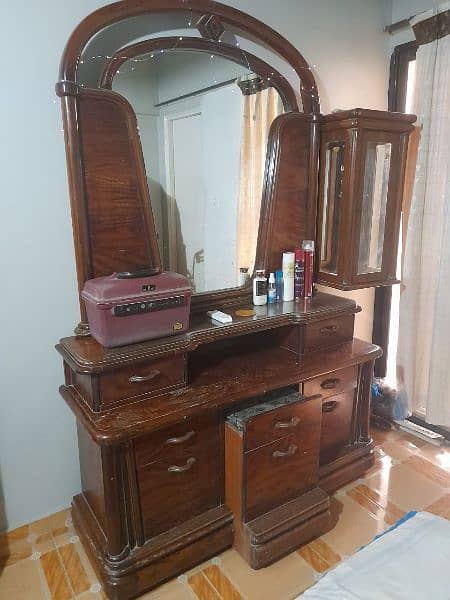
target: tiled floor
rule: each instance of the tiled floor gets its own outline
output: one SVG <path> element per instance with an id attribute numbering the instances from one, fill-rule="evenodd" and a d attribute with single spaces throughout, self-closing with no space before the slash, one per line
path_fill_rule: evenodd
<path id="1" fill-rule="evenodd" d="M 142 597 L 149 600 L 287 600 L 296 597 L 315 582 L 320 575 L 357 550 L 411 509 L 424 509 L 450 519 L 450 449 L 437 448 L 400 432 L 374 432 L 373 436 L 376 443 L 376 464 L 363 478 L 339 490 L 332 499 L 333 529 L 321 537 L 267 568 L 257 571 L 251 570 L 234 550 L 228 551 Z M 0 600 L 63 600 L 76 598 L 86 600 L 106 598 L 72 526 L 69 509 L 0 536 Z"/>

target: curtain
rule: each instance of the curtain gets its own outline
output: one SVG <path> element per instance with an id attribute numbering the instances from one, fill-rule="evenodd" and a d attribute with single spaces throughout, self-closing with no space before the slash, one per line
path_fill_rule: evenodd
<path id="1" fill-rule="evenodd" d="M 253 271 L 256 251 L 262 194 L 268 133 L 273 120 L 280 114 L 282 107 L 280 96 L 274 88 L 270 87 L 264 90 L 244 96 L 244 102 L 240 170 L 240 183 L 237 218 L 237 272 L 242 267 L 248 267 L 250 275 Z"/>
<path id="2" fill-rule="evenodd" d="M 448 307 L 450 296 L 450 143 L 450 35 L 419 45 L 416 62 L 416 81 L 413 111 L 418 117 L 418 125 L 422 127 L 418 150 L 416 170 L 406 235 L 406 246 L 403 266 L 398 349 L 397 360 L 399 379 L 405 390 L 411 412 L 425 412 L 425 421 L 439 425 L 450 426 L 450 313 Z"/>

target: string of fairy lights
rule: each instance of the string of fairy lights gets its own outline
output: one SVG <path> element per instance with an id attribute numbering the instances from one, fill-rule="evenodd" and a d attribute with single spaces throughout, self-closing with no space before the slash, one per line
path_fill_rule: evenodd
<path id="1" fill-rule="evenodd" d="M 163 48 L 138 56 L 128 56 L 124 47 L 124 54 L 113 54 L 92 53 L 92 56 L 83 55 L 79 58 L 77 71 L 79 76 L 79 85 L 82 87 L 98 87 L 98 85 L 92 85 L 84 82 L 81 80 L 84 74 L 86 79 L 90 79 L 89 74 L 89 70 L 93 63 L 97 63 L 101 68 L 110 61 L 116 60 L 119 64 L 116 74 L 119 75 L 122 69 L 126 71 L 135 71 L 139 64 L 151 61 L 156 62 L 161 57 L 174 51 L 190 51 L 184 44 L 182 47 L 176 42 L 169 48 Z M 297 70 L 290 66 L 290 70 L 300 78 L 300 92 L 309 94 L 313 101 L 316 97 L 315 89 L 307 89 L 304 85 L 299 70 L 305 70 L 312 71 L 316 69 L 316 65 L 297 67 Z M 241 43 L 238 39 L 231 44 L 218 39 L 216 43 L 228 46 L 232 45 L 237 48 L 241 49 L 244 64 L 248 70 L 248 75 L 254 75 L 256 70 L 252 68 L 247 52 L 241 48 Z M 277 88 L 277 80 L 281 80 L 285 81 L 285 77 L 275 70 L 265 77 L 268 85 Z M 189 10 L 186 20 L 187 28 L 196 31 L 192 10 Z M 213 70 L 212 79 L 212 85 L 217 85 L 218 79 Z M 180 43 L 185 40 L 186 36 L 178 34 L 177 39 Z M 210 54 L 210 58 L 212 65 L 215 58 L 221 54 Z M 53 103 L 57 104 L 57 99 L 53 99 Z M 158 40 L 152 37 L 147 39 L 153 39 Z M 62 133 L 65 130 L 59 129 Z"/>

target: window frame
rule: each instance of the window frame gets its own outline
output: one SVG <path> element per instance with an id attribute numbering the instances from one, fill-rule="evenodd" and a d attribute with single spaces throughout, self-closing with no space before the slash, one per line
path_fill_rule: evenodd
<path id="1" fill-rule="evenodd" d="M 418 44 L 415 40 L 406 43 L 398 45 L 393 49 L 390 62 L 390 73 L 388 93 L 388 110 L 395 112 L 405 112 L 406 99 L 409 63 L 416 58 Z M 381 378 L 386 377 L 387 365 L 390 322 L 392 291 L 391 286 L 384 286 L 375 289 L 372 341 L 383 349 L 383 355 L 375 361 L 374 375 Z"/>

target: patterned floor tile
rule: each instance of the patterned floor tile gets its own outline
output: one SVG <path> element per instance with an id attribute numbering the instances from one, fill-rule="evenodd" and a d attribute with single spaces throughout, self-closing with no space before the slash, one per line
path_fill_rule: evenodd
<path id="1" fill-rule="evenodd" d="M 375 452 L 375 464 L 360 480 L 354 481 L 340 489 L 332 499 L 332 530 L 267 568 L 259 570 L 252 570 L 236 551 L 228 550 L 215 559 L 206 561 L 177 578 L 141 596 L 145 600 L 275 600 L 288 600 L 297 596 L 313 584 L 318 576 L 339 563 L 341 559 L 357 550 L 411 509 L 425 510 L 450 520 L 450 448 L 433 446 L 404 432 L 374 432 Z M 0 578 L 0 600 L 107 600 L 96 575 L 73 528 L 69 508 L 5 534 L 0 534 L 0 568 L 6 563 Z"/>
<path id="2" fill-rule="evenodd" d="M 446 492 L 443 488 L 415 470 L 408 462 L 395 465 L 388 471 L 380 471 L 371 476 L 366 479 L 367 486 L 376 491 L 381 495 L 388 498 L 394 504 L 405 511 L 412 510 L 421 510 L 442 496 Z"/>
<path id="3" fill-rule="evenodd" d="M 405 511 L 401 510 L 384 496 L 373 490 L 364 484 L 359 484 L 347 492 L 347 495 L 378 519 L 383 519 L 386 523 L 390 525 L 394 523 L 404 515 Z"/>
<path id="4" fill-rule="evenodd" d="M 315 574 L 312 568 L 295 552 L 265 568 L 257 570 L 252 569 L 235 550 L 229 550 L 220 556 L 222 570 L 246 600 L 286 600 L 300 594 L 315 582 Z"/>
<path id="5" fill-rule="evenodd" d="M 33 561 L 28 559 L 17 563 L 12 566 L 7 567 L 1 572 L 0 579 L 0 600 L 48 600 L 42 585 L 37 561 Z"/>
<path id="6" fill-rule="evenodd" d="M 199 600 L 221 600 L 220 596 L 211 583 L 204 575 L 202 572 L 198 572 L 188 578 L 188 584 L 196 595 Z"/>
<path id="7" fill-rule="evenodd" d="M 439 466 L 420 456 L 413 456 L 407 460 L 405 464 L 406 464 L 432 481 L 444 488 L 450 487 L 450 472 L 440 468 Z"/>
<path id="8" fill-rule="evenodd" d="M 69 582 L 58 554 L 57 550 L 53 550 L 41 556 L 40 561 L 51 596 L 53 600 L 71 600 L 73 597 Z"/>
<path id="9" fill-rule="evenodd" d="M 450 512 L 450 494 L 446 494 L 437 500 L 427 507 L 425 509 L 426 511 L 434 514 L 438 516 L 443 516 Z"/>

